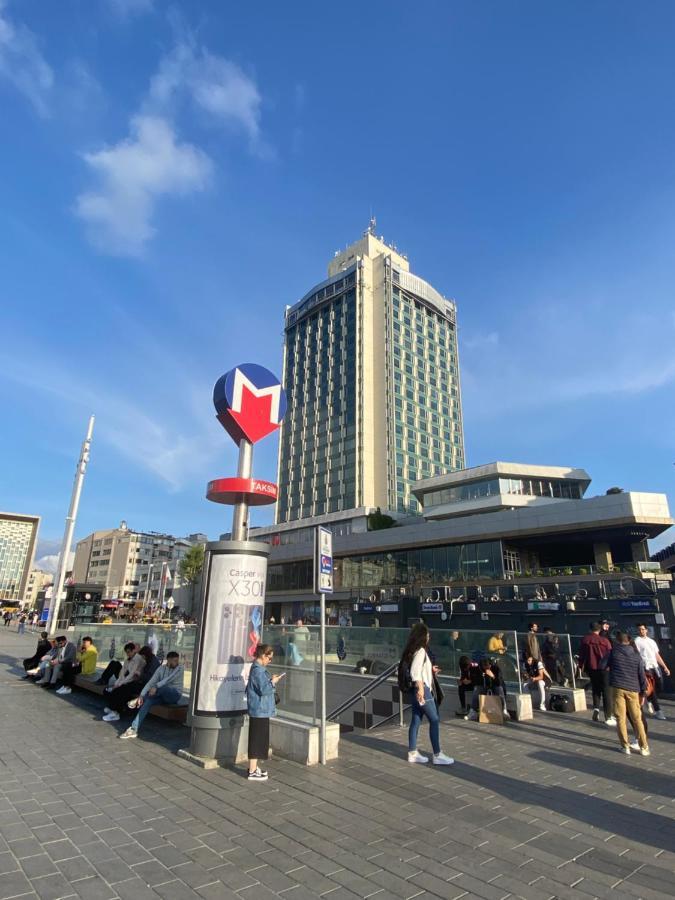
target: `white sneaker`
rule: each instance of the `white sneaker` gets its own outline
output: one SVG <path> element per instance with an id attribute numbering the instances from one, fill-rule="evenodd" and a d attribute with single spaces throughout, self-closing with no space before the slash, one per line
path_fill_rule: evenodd
<path id="1" fill-rule="evenodd" d="M 132 739 L 137 738 L 137 732 L 133 728 L 129 727 L 128 729 L 118 736 L 121 739 Z"/>
<path id="2" fill-rule="evenodd" d="M 665 714 L 660 710 L 655 713 L 655 718 L 659 720 L 665 721 L 667 720 Z"/>
<path id="3" fill-rule="evenodd" d="M 56 694 L 57 693 L 61 695 L 68 695 L 72 693 L 72 689 L 68 686 L 63 686 L 61 689 L 57 690 Z"/>
<path id="4" fill-rule="evenodd" d="M 418 751 L 414 750 L 408 752 L 408 763 L 415 763 L 424 764 L 428 763 L 429 759 Z"/>
<path id="5" fill-rule="evenodd" d="M 62 687 L 57 689 L 55 692 L 55 693 L 60 695 L 61 694 L 64 692 L 64 687 L 66 686 L 62 686 Z"/>
<path id="6" fill-rule="evenodd" d="M 631 750 L 638 751 L 640 750 L 640 746 L 638 740 L 634 740 L 630 742 L 629 746 Z"/>
<path id="7" fill-rule="evenodd" d="M 629 756 L 631 751 L 629 746 L 622 746 L 618 748 L 620 752 Z"/>
<path id="8" fill-rule="evenodd" d="M 504 721 L 510 721 L 511 718 L 509 712 L 506 710 L 505 709 L 503 714 L 504 718 Z"/>
<path id="9" fill-rule="evenodd" d="M 540 704 L 539 709 L 541 711 L 547 711 L 545 704 Z"/>
<path id="10" fill-rule="evenodd" d="M 654 707 L 652 702 L 648 700 L 647 705 L 647 712 L 650 714 L 654 714 Z"/>
<path id="11" fill-rule="evenodd" d="M 450 765 L 454 764 L 454 759 L 441 752 L 433 755 L 433 765 Z"/>
<path id="12" fill-rule="evenodd" d="M 617 724 L 616 718 L 612 716 L 608 718 L 605 721 L 606 726 L 611 727 L 615 727 Z"/>
<path id="13" fill-rule="evenodd" d="M 478 719 L 478 715 L 475 710 L 470 710 L 470 712 L 465 716 L 465 720 L 473 721 L 477 721 Z"/>
<path id="14" fill-rule="evenodd" d="M 650 756 L 650 748 L 646 748 L 642 749 L 641 747 L 640 751 L 640 755 L 645 756 Z"/>
<path id="15" fill-rule="evenodd" d="M 27 670 L 26 674 L 29 675 L 35 675 L 39 673 L 39 668 L 33 668 L 28 670 Z"/>
<path id="16" fill-rule="evenodd" d="M 120 716 L 116 711 L 112 711 L 107 714 L 103 716 L 103 721 L 110 722 L 115 722 L 120 720 Z"/>

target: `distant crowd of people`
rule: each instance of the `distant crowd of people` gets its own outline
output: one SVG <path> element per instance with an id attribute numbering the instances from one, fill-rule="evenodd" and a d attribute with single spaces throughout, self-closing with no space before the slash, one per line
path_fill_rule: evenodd
<path id="1" fill-rule="evenodd" d="M 621 752 L 629 754 L 634 750 L 644 756 L 649 756 L 647 713 L 661 720 L 666 719 L 659 703 L 663 677 L 671 674 L 654 639 L 650 637 L 646 623 L 638 624 L 638 636 L 634 638 L 621 629 L 612 635 L 610 622 L 594 622 L 582 640 L 576 664 L 578 676 L 587 676 L 591 686 L 593 710 L 592 721 L 599 721 L 602 706 L 606 726 L 617 728 Z M 413 763 L 426 763 L 430 760 L 418 751 L 417 742 L 420 725 L 425 716 L 429 722 L 434 764 L 447 759 L 440 749 L 438 707 L 442 698 L 442 691 L 436 677 L 440 670 L 429 647 L 430 631 L 423 622 L 413 626 L 399 665 L 399 687 L 408 693 L 412 711 L 409 739 L 408 760 Z M 506 685 L 498 661 L 511 652 L 504 641 L 504 631 L 490 636 L 485 653 L 460 655 L 458 677 L 459 715 L 471 720 L 478 720 L 481 698 L 488 695 L 497 698 L 505 722 L 509 719 L 506 702 Z M 534 709 L 546 711 L 546 685 L 564 685 L 568 682 L 561 657 L 558 638 L 550 629 L 544 629 L 544 640 L 540 646 L 538 624 L 533 622 L 529 624 L 519 660 L 524 689 L 532 696 Z M 450 640 L 455 651 L 462 641 L 460 632 L 451 632 Z M 634 739 L 628 737 L 627 722 L 633 727 Z"/>
<path id="2" fill-rule="evenodd" d="M 39 625 L 40 616 L 38 612 L 33 610 L 24 611 L 22 610 L 5 610 L 2 616 L 5 627 L 11 627 L 13 621 L 17 626 L 17 631 L 20 635 L 26 633 L 26 627 L 30 628 L 31 633 L 35 633 Z"/>

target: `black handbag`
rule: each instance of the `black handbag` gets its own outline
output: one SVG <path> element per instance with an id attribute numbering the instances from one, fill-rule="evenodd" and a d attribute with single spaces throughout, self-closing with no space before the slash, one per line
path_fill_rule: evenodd
<path id="1" fill-rule="evenodd" d="M 281 701 L 281 698 L 278 692 L 275 689 L 274 696 L 275 705 L 279 705 Z"/>
<path id="2" fill-rule="evenodd" d="M 434 673 L 433 677 L 432 688 L 432 692 L 437 706 L 440 706 L 444 698 L 444 693 L 436 675 Z"/>

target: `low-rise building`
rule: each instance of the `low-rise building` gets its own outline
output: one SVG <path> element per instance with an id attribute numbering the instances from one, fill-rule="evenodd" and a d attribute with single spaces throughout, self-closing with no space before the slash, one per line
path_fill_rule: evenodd
<path id="1" fill-rule="evenodd" d="M 77 543 L 72 576 L 73 583 L 103 585 L 103 601 L 113 600 L 132 605 L 157 605 L 169 596 L 177 584 L 179 563 L 191 546 L 202 541 L 192 539 L 204 537 L 200 534 L 182 538 L 162 533 L 133 531 L 123 521 L 118 528 L 94 532 Z"/>
<path id="2" fill-rule="evenodd" d="M 255 529 L 250 537 L 271 544 L 268 572 L 267 604 L 276 620 L 317 616 L 317 599 L 313 592 L 313 532 L 316 524 L 329 524 L 334 532 L 334 593 L 329 600 L 333 620 L 347 617 L 364 622 L 376 612 L 385 612 L 382 624 L 402 625 L 423 611 L 431 614 L 430 625 L 462 612 L 481 623 L 480 602 L 508 604 L 516 600 L 567 608 L 567 602 L 583 611 L 584 601 L 593 596 L 603 602 L 614 597 L 626 609 L 646 609 L 651 605 L 640 596 L 654 595 L 659 564 L 649 561 L 647 542 L 673 525 L 665 494 L 620 491 L 588 497 L 590 477 L 583 469 L 498 462 L 417 481 L 412 490 L 424 509 L 422 516 L 397 522 L 394 527 L 368 531 L 369 509 L 346 511 L 334 524 L 329 516 Z M 526 616 L 527 605 L 517 607 Z M 628 606 L 635 595 L 637 606 Z"/>
<path id="3" fill-rule="evenodd" d="M 32 569 L 29 574 L 25 595 L 25 606 L 28 608 L 34 608 L 38 600 L 38 595 L 46 589 L 46 587 L 53 583 L 54 577 L 51 573 L 38 569 Z"/>

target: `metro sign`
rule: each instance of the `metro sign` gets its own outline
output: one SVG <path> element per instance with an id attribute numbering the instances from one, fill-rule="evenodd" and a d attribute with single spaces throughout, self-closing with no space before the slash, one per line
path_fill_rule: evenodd
<path id="1" fill-rule="evenodd" d="M 286 411 L 287 405 L 285 393 L 277 377 L 270 371 L 256 364 L 241 364 L 229 371 L 216 382 L 213 393 L 213 400 L 217 415 L 217 419 L 237 444 L 244 438 L 253 444 L 279 428 Z"/>

